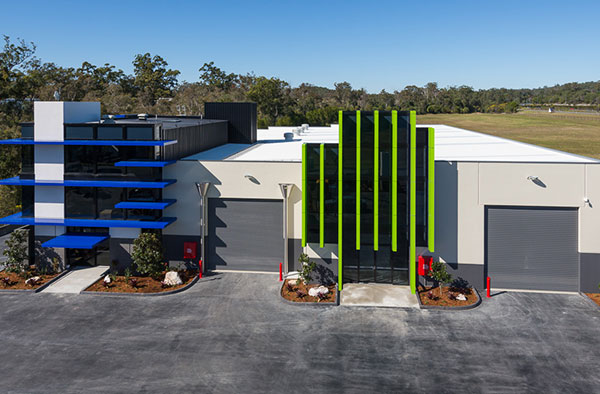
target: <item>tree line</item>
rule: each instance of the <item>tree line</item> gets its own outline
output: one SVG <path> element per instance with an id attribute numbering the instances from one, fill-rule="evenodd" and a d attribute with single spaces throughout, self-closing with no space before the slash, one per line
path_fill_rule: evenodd
<path id="1" fill-rule="evenodd" d="M 36 56 L 36 47 L 34 43 L 4 36 L 4 44 L 0 53 L 0 139 L 18 137 L 18 122 L 32 120 L 33 101 L 39 100 L 90 101 L 101 101 L 103 114 L 142 113 L 173 115 L 202 115 L 204 103 L 212 101 L 253 101 L 257 103 L 259 114 L 259 127 L 295 125 L 306 123 L 314 125 L 326 125 L 337 122 L 337 112 L 342 109 L 381 110 L 415 110 L 418 114 L 433 113 L 514 112 L 523 104 L 539 105 L 558 103 L 587 104 L 593 109 L 600 110 L 600 82 L 573 83 L 533 89 L 486 89 L 476 90 L 468 86 L 439 87 L 437 83 L 431 82 L 421 87 L 412 85 L 392 92 L 369 93 L 364 89 L 356 89 L 348 82 L 335 83 L 332 89 L 303 83 L 296 87 L 277 77 L 258 76 L 253 73 L 237 74 L 224 71 L 212 62 L 204 63 L 198 70 L 198 81 L 179 81 L 180 71 L 171 67 L 161 56 L 148 53 L 135 55 L 133 59 L 133 74 L 128 74 L 111 64 L 95 65 L 85 61 L 78 68 L 61 66 L 54 63 L 44 62 Z M 1 153 L 4 160 L 0 160 L 0 177 L 15 176 L 19 171 L 18 149 L 12 147 L 2 147 Z"/>

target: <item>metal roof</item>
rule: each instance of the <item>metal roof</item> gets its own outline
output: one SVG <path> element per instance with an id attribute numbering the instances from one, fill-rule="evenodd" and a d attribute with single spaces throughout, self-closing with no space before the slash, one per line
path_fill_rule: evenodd
<path id="1" fill-rule="evenodd" d="M 562 163 L 600 163 L 600 160 L 503 138 L 445 125 L 423 125 L 419 124 L 418 127 L 433 127 L 435 131 L 435 159 L 439 161 L 480 162 L 539 162 Z M 183 160 L 230 161 L 301 162 L 301 147 L 303 143 L 337 143 L 339 137 L 338 124 L 330 127 L 310 127 L 302 133 L 294 133 L 293 140 L 289 141 L 284 139 L 283 134 L 287 132 L 292 132 L 297 127 L 273 127 L 258 130 L 258 141 L 254 144 L 228 144 L 205 151 L 188 157 Z"/>

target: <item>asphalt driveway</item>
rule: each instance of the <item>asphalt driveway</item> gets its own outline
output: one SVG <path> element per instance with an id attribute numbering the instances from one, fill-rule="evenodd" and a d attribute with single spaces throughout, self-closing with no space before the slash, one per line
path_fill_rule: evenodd
<path id="1" fill-rule="evenodd" d="M 184 392 L 207 393 L 239 393 L 430 392 L 507 392 L 590 393 L 600 391 L 600 310 L 580 296 L 505 293 L 486 301 L 476 310 L 451 312 L 349 307 L 310 307 L 284 304 L 278 297 L 276 276 L 230 273 L 207 278 L 186 292 L 170 296 L 125 298 L 78 295 L 37 294 L 33 295 L 0 294 L 0 391 L 8 393 L 169 393 Z"/>

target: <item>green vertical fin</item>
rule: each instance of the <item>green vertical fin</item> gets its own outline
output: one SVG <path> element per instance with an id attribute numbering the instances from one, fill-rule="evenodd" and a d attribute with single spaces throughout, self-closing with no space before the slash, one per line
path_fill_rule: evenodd
<path id="1" fill-rule="evenodd" d="M 397 172 L 398 168 L 398 115 L 397 111 L 392 111 L 392 150 L 391 193 L 391 208 L 392 213 L 391 220 L 391 248 L 393 252 L 397 252 L 398 238 L 397 228 L 398 226 L 397 216 L 398 196 L 398 176 Z"/>
<path id="2" fill-rule="evenodd" d="M 325 191 L 325 178 L 324 174 L 325 160 L 325 146 L 322 142 L 320 145 L 320 166 L 319 191 L 320 195 L 319 204 L 319 244 L 322 249 L 324 246 L 324 232 L 325 222 L 324 218 L 325 204 L 325 197 L 324 199 Z"/>
<path id="3" fill-rule="evenodd" d="M 302 247 L 306 247 L 307 239 L 307 145 L 303 143 L 302 148 Z"/>
<path id="4" fill-rule="evenodd" d="M 356 250 L 360 250 L 360 226 L 361 200 L 360 201 L 361 192 L 360 194 L 361 188 L 361 115 L 359 109 L 356 113 Z"/>
<path id="5" fill-rule="evenodd" d="M 373 229 L 374 243 L 374 250 L 377 251 L 379 245 L 378 241 L 379 231 L 379 111 L 374 111 L 374 181 L 373 189 L 374 191 L 374 214 L 373 221 L 374 225 Z"/>
<path id="6" fill-rule="evenodd" d="M 435 252 L 435 132 L 433 128 L 429 128 L 428 131 L 428 248 L 430 252 Z"/>
<path id="7" fill-rule="evenodd" d="M 342 124 L 343 116 L 343 112 L 339 110 L 339 132 L 338 155 L 338 289 L 342 291 L 342 275 L 343 271 L 342 258 L 342 245 L 343 239 L 342 235 L 343 215 L 343 165 L 343 129 Z"/>
<path id="8" fill-rule="evenodd" d="M 410 202 L 409 252 L 409 280 L 411 292 L 414 294 L 416 291 L 416 223 L 416 111 L 410 111 L 410 182 L 409 186 L 410 194 L 409 204 Z"/>

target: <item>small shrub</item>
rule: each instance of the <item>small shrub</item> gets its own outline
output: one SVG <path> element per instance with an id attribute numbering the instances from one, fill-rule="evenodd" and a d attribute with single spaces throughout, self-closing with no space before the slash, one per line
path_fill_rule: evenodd
<path id="1" fill-rule="evenodd" d="M 129 280 L 129 284 L 132 288 L 137 289 L 139 284 L 137 278 L 130 278 Z"/>
<path id="2" fill-rule="evenodd" d="M 294 291 L 294 287 L 290 282 L 286 282 L 286 287 L 288 291 L 289 293 L 290 291 L 290 293 Z"/>
<path id="3" fill-rule="evenodd" d="M 437 300 L 438 298 L 438 297 L 434 295 L 433 291 L 429 291 L 427 294 L 427 298 L 431 300 Z"/>
<path id="4" fill-rule="evenodd" d="M 457 297 L 456 293 L 450 292 L 448 292 L 448 298 L 453 301 L 457 299 Z"/>
<path id="5" fill-rule="evenodd" d="M 132 254 L 131 255 L 135 269 L 142 275 L 149 276 L 155 278 L 161 275 L 164 268 L 162 246 L 161 238 L 156 233 L 142 233 L 134 242 Z"/>
<path id="6" fill-rule="evenodd" d="M 60 266 L 60 261 L 58 258 L 54 257 L 51 262 L 52 271 L 54 274 L 58 274 L 61 271 Z"/>
<path id="7" fill-rule="evenodd" d="M 131 269 L 129 267 L 125 269 L 124 272 L 124 273 L 125 280 L 128 284 L 132 275 L 131 273 Z"/>
<path id="8" fill-rule="evenodd" d="M 433 261 L 431 265 L 431 270 L 428 275 L 439 284 L 439 288 L 440 298 L 442 295 L 442 288 L 445 283 L 449 283 L 452 279 L 452 276 L 446 270 L 446 265 L 442 262 L 438 261 L 438 262 Z"/>
<path id="9" fill-rule="evenodd" d="M 12 285 L 13 284 L 10 278 L 8 277 L 4 277 L 0 279 L 0 283 L 4 286 L 2 287 L 8 287 Z"/>
<path id="10" fill-rule="evenodd" d="M 301 299 L 302 299 L 307 296 L 307 293 L 301 290 L 297 290 L 296 293 L 297 297 Z"/>
<path id="11" fill-rule="evenodd" d="M 15 273 L 21 276 L 25 275 L 25 274 L 28 269 L 28 240 L 29 234 L 28 230 L 17 229 L 12 232 L 8 240 L 6 240 L 6 248 L 3 252 L 3 255 L 7 257 L 5 264 L 6 271 Z"/>
<path id="12" fill-rule="evenodd" d="M 327 294 L 319 292 L 320 293 L 317 293 L 318 302 L 323 301 L 327 299 Z"/>
<path id="13" fill-rule="evenodd" d="M 44 276 L 48 274 L 48 268 L 46 266 L 42 266 L 39 270 L 40 275 L 44 275 Z"/>
<path id="14" fill-rule="evenodd" d="M 307 254 L 301 253 L 298 260 L 301 264 L 301 268 L 299 271 L 299 278 L 307 285 L 312 279 L 312 274 L 316 268 L 316 262 L 311 262 Z"/>
<path id="15" fill-rule="evenodd" d="M 165 289 L 166 288 L 170 287 L 170 285 L 166 283 L 163 279 L 163 281 L 161 281 L 161 288 Z"/>
<path id="16" fill-rule="evenodd" d="M 468 281 L 460 277 L 454 279 L 450 285 L 450 291 L 457 293 L 460 293 L 466 295 L 464 296 L 471 294 L 472 291 Z"/>

